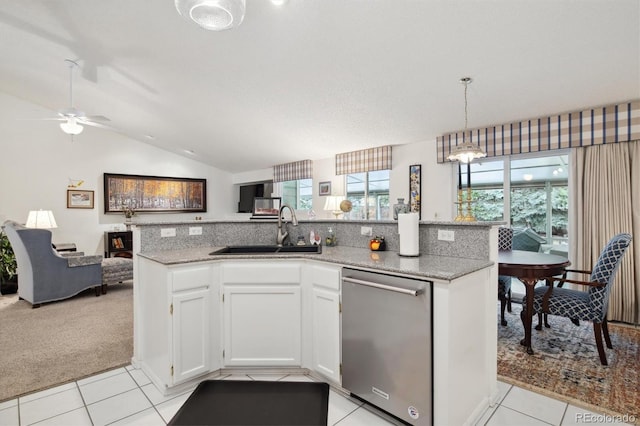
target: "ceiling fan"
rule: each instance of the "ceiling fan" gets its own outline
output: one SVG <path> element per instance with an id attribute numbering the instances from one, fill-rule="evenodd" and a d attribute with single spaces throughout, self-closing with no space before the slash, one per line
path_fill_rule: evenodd
<path id="1" fill-rule="evenodd" d="M 58 118 L 52 118 L 52 120 L 61 121 L 60 126 L 62 131 L 73 136 L 81 133 L 84 129 L 83 125 L 87 125 L 107 129 L 114 130 L 100 122 L 109 122 L 110 120 L 103 116 L 87 116 L 84 112 L 79 110 L 73 106 L 73 75 L 74 69 L 79 67 L 78 63 L 70 59 L 65 59 L 65 61 L 69 67 L 69 90 L 70 106 L 69 108 L 58 111 Z"/>

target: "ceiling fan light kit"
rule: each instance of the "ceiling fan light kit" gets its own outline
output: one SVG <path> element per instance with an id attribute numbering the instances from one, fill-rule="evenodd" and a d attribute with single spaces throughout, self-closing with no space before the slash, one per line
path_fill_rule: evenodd
<path id="1" fill-rule="evenodd" d="M 246 0 L 175 0 L 175 6 L 180 15 L 189 20 L 194 22 L 206 30 L 219 31 L 230 29 L 239 26 L 242 22 L 244 18 L 246 6 Z"/>
<path id="2" fill-rule="evenodd" d="M 60 125 L 61 129 L 67 134 L 73 135 L 77 135 L 81 133 L 84 129 L 82 125 L 78 124 L 77 119 L 74 117 L 69 117 L 66 122 L 61 122 Z"/>
<path id="3" fill-rule="evenodd" d="M 77 135 L 83 132 L 85 125 L 96 127 L 108 130 L 116 130 L 102 123 L 110 121 L 107 117 L 101 116 L 88 116 L 82 111 L 74 107 L 73 88 L 73 75 L 74 69 L 79 68 L 78 63 L 70 59 L 65 59 L 65 62 L 69 68 L 69 107 L 58 111 L 56 118 L 44 118 L 40 120 L 54 120 L 60 122 L 59 126 L 64 133 L 71 135 Z"/>

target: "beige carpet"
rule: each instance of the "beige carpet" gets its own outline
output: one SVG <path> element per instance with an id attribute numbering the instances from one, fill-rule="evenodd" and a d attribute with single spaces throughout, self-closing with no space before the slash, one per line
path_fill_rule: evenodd
<path id="1" fill-rule="evenodd" d="M 107 294 L 96 298 L 93 290 L 85 291 L 70 299 L 41 305 L 40 309 L 32 309 L 29 303 L 18 300 L 17 295 L 0 296 L 0 401 L 72 381 L 130 363 L 133 352 L 133 320 L 132 281 L 110 286 Z"/>
<path id="2" fill-rule="evenodd" d="M 518 343 L 523 336 L 523 327 L 519 317 L 521 306 L 514 303 L 512 314 L 505 315 L 509 326 L 503 327 L 498 324 L 498 375 L 501 380 L 590 410 L 598 413 L 627 416 L 624 421 L 628 423 L 640 422 L 640 328 L 626 325 L 609 324 L 609 330 L 614 350 L 605 348 L 609 365 L 602 366 L 599 360 L 591 323 L 585 322 L 578 327 L 565 318 L 549 316 L 550 329 L 545 328 L 541 331 L 533 330 L 532 343 L 535 354 L 531 356 L 527 355 L 525 349 Z M 537 324 L 536 316 L 533 325 Z"/>

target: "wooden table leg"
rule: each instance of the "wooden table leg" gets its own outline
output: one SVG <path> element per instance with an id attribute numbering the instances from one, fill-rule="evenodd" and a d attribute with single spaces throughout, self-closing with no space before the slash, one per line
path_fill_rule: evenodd
<path id="1" fill-rule="evenodd" d="M 534 353 L 531 343 L 533 310 L 534 292 L 534 288 L 537 282 L 537 279 L 525 278 L 518 278 L 525 284 L 526 294 L 526 303 L 521 313 L 521 318 L 525 331 L 525 337 L 521 340 L 520 344 L 525 346 L 529 355 L 533 355 Z"/>

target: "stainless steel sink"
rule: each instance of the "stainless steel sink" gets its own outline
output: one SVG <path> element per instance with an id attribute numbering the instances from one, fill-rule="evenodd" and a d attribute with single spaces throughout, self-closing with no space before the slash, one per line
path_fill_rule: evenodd
<path id="1" fill-rule="evenodd" d="M 320 245 L 306 245 L 300 246 L 296 245 L 288 246 L 266 245 L 230 245 L 211 252 L 210 255 L 236 255 L 249 254 L 254 255 L 265 254 L 288 253 L 294 254 L 297 253 L 304 253 L 319 254 L 323 251 Z"/>

